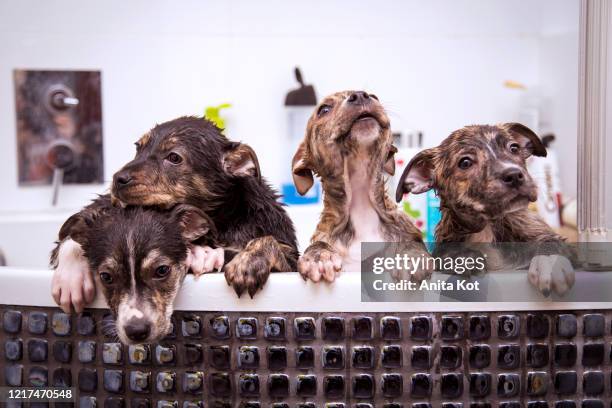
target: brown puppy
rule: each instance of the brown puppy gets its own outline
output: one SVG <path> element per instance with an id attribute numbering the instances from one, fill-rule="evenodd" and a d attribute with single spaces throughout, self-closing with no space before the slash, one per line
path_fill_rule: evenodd
<path id="1" fill-rule="evenodd" d="M 396 200 L 400 201 L 405 193 L 419 194 L 434 188 L 440 198 L 442 217 L 436 229 L 436 242 L 447 243 L 483 243 L 506 242 L 562 243 L 563 239 L 550 228 L 538 215 L 527 208 L 528 204 L 537 200 L 537 188 L 526 168 L 526 159 L 531 155 L 546 156 L 546 149 L 536 134 L 524 125 L 517 123 L 506 123 L 495 126 L 477 125 L 467 126 L 454 132 L 438 146 L 422 151 L 412 159 L 402 174 L 396 192 Z M 566 258 L 537 257 L 531 263 L 529 280 L 545 294 L 553 290 L 561 294 L 567 291 L 573 284 L 573 269 Z"/>
<path id="2" fill-rule="evenodd" d="M 412 224 L 407 215 L 397 210 L 397 206 L 387 194 L 384 182 L 384 173 L 394 174 L 394 154 L 397 149 L 393 146 L 389 119 L 376 96 L 363 91 L 344 91 L 327 96 L 315 110 L 308 122 L 305 138 L 299 147 L 293 159 L 293 177 L 298 193 L 305 194 L 312 186 L 314 173 L 321 178 L 324 194 L 324 208 L 310 245 L 298 262 L 298 270 L 304 277 L 318 282 L 321 278 L 331 282 L 340 270 L 360 271 L 361 252 L 361 242 L 417 242 L 419 251 L 426 253 L 419 230 Z M 425 271 L 415 271 L 417 278 L 422 278 Z"/>
<path id="3" fill-rule="evenodd" d="M 293 225 L 274 191 L 262 176 L 255 153 L 248 145 L 229 140 L 212 122 L 196 117 L 181 117 L 155 126 L 138 140 L 135 157 L 114 175 L 111 193 L 113 203 L 122 207 L 133 206 L 148 206 L 167 209 L 179 204 L 189 204 L 203 211 L 213 222 L 218 234 L 215 248 L 207 246 L 192 246 L 188 263 L 195 274 L 212 272 L 222 267 L 227 281 L 239 296 L 246 291 L 251 297 L 266 283 L 270 272 L 296 270 L 298 251 Z M 71 223 L 67 222 L 61 229 L 58 245 L 52 255 L 51 264 L 56 269 L 52 286 L 53 298 L 68 313 L 72 304 L 79 312 L 85 303 L 92 301 L 94 286 L 81 246 L 72 239 Z M 83 209 L 82 213 L 94 213 L 104 206 L 104 196 Z"/>
<path id="4" fill-rule="evenodd" d="M 108 195 L 98 199 L 98 211 L 82 211 L 72 216 L 69 220 L 72 239 L 80 244 L 91 269 L 115 318 L 115 324 L 105 327 L 106 334 L 116 335 L 123 344 L 146 343 L 155 343 L 164 337 L 170 329 L 174 300 L 189 268 L 188 254 L 191 243 L 197 240 L 211 245 L 215 239 L 214 225 L 204 212 L 192 206 L 181 204 L 168 211 L 139 207 L 118 208 L 112 206 Z"/>

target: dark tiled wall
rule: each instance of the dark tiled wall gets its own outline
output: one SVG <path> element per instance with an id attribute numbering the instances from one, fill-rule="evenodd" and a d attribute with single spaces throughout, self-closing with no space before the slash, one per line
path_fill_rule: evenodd
<path id="1" fill-rule="evenodd" d="M 306 407 L 513 408 L 609 408 L 612 392 L 610 366 L 611 311 L 586 312 L 464 313 L 265 313 L 175 312 L 173 333 L 160 344 L 125 347 L 104 333 L 103 328 L 113 326 L 110 317 L 104 310 L 91 310 L 78 316 L 70 317 L 54 309 L 0 306 L 0 329 L 1 355 L 0 385 L 75 386 L 79 389 L 79 406 L 84 407 L 230 407 Z"/>

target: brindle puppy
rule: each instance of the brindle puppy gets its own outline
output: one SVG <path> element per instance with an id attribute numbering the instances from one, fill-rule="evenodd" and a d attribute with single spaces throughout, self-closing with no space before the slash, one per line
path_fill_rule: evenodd
<path id="1" fill-rule="evenodd" d="M 82 246 L 84 254 L 95 277 L 116 320 L 116 325 L 111 330 L 124 344 L 143 343 L 155 343 L 169 332 L 174 300 L 188 270 L 188 257 L 189 247 L 193 241 L 214 242 L 215 234 L 212 223 L 202 210 L 184 204 L 176 206 L 169 212 L 139 207 L 120 208 L 111 206 L 110 197 L 106 196 L 97 200 L 98 210 L 94 212 L 83 211 L 72 216 L 67 222 L 71 227 L 71 237 Z"/>
<path id="2" fill-rule="evenodd" d="M 225 278 L 239 296 L 246 290 L 251 297 L 265 284 L 270 272 L 296 270 L 298 255 L 294 227 L 281 204 L 277 200 L 278 196 L 261 176 L 256 154 L 248 145 L 228 140 L 213 123 L 196 117 L 182 117 L 154 127 L 136 142 L 137 150 L 135 158 L 114 175 L 111 193 L 113 203 L 122 206 L 132 205 L 170 208 L 177 204 L 189 204 L 204 211 L 212 220 L 218 232 L 217 246 L 223 251 L 199 246 L 193 248 L 191 269 L 197 274 L 213 271 L 217 266 L 224 265 Z M 77 311 L 93 297 L 94 287 L 79 245 L 70 239 L 72 233 L 69 224 L 62 228 L 59 246 L 52 255 L 52 263 L 57 269 L 54 276 L 53 297 L 68 312 L 72 303 Z M 96 212 L 99 203 L 95 202 L 83 211 Z"/>
<path id="3" fill-rule="evenodd" d="M 327 96 L 310 117 L 305 136 L 293 159 L 293 175 L 295 186 L 300 194 L 305 194 L 313 185 L 313 174 L 320 176 L 324 192 L 324 208 L 310 245 L 298 262 L 298 270 L 304 277 L 318 282 L 321 278 L 331 282 L 340 270 L 360 270 L 360 242 L 401 242 L 416 243 L 415 247 L 421 252 L 426 253 L 419 230 L 412 224 L 406 214 L 397 210 L 397 206 L 387 194 L 384 182 L 384 173 L 394 174 L 394 156 L 397 149 L 393 146 L 389 120 L 377 97 L 362 91 L 344 91 Z M 416 278 L 422 278 L 427 271 L 415 271 Z"/>
<path id="4" fill-rule="evenodd" d="M 520 123 L 506 123 L 495 126 L 477 125 L 465 127 L 454 132 L 437 147 L 424 150 L 412 159 L 402 174 L 396 193 L 396 200 L 400 201 L 405 193 L 419 194 L 434 188 L 440 198 L 442 217 L 436 229 L 436 241 L 443 243 L 471 242 L 475 243 L 518 242 L 549 243 L 561 250 L 563 238 L 557 234 L 535 213 L 527 209 L 528 204 L 537 200 L 537 188 L 526 169 L 526 159 L 531 155 L 546 156 L 545 147 L 535 133 Z M 560 294 L 565 293 L 574 283 L 573 269 L 567 258 L 556 256 L 536 256 L 531 263 L 529 280 L 547 296 L 552 290 Z"/>

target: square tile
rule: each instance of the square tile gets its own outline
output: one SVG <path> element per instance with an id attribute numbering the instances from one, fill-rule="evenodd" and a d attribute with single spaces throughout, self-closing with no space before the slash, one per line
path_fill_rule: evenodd
<path id="1" fill-rule="evenodd" d="M 588 371 L 583 374 L 583 392 L 587 395 L 594 396 L 603 394 L 604 388 L 604 376 L 603 372 L 599 371 Z"/>
<path id="2" fill-rule="evenodd" d="M 410 319 L 410 336 L 412 340 L 419 341 L 426 341 L 431 339 L 432 335 L 432 321 L 430 317 L 426 316 L 415 316 Z"/>
<path id="3" fill-rule="evenodd" d="M 375 367 L 375 362 L 374 349 L 369 346 L 359 346 L 353 347 L 352 356 L 352 367 L 359 369 L 371 369 Z"/>
<path id="4" fill-rule="evenodd" d="M 78 315 L 76 321 L 76 330 L 79 335 L 86 336 L 95 335 L 96 331 L 96 322 L 94 317 L 92 313 L 88 312 L 83 312 Z"/>
<path id="5" fill-rule="evenodd" d="M 210 319 L 211 334 L 213 338 L 221 340 L 227 339 L 231 337 L 230 325 L 229 316 L 216 316 Z"/>
<path id="6" fill-rule="evenodd" d="M 314 367 L 314 349 L 311 347 L 302 347 L 304 346 L 296 348 L 296 367 L 300 369 L 306 369 Z"/>
<path id="7" fill-rule="evenodd" d="M 501 398 L 512 398 L 518 396 L 521 388 L 520 383 L 520 376 L 517 374 L 498 374 L 497 395 Z"/>
<path id="8" fill-rule="evenodd" d="M 324 317 L 321 322 L 322 336 L 323 340 L 334 342 L 336 342 L 343 339 L 345 335 L 345 320 L 340 317 Z"/>
<path id="9" fill-rule="evenodd" d="M 245 373 L 240 375 L 238 389 L 239 387 L 239 392 L 242 397 L 255 397 L 260 395 L 260 382 L 258 374 Z"/>
<path id="10" fill-rule="evenodd" d="M 442 374 L 440 382 L 440 391 L 443 398 L 448 398 L 452 399 L 461 397 L 463 393 L 463 376 L 458 373 L 448 373 L 446 374 Z"/>
<path id="11" fill-rule="evenodd" d="M 324 396 L 328 399 L 340 399 L 344 397 L 345 393 L 345 383 L 343 375 L 325 375 L 323 382 L 323 388 Z"/>
<path id="12" fill-rule="evenodd" d="M 103 381 L 104 389 L 109 392 L 114 393 L 123 393 L 123 384 L 124 376 L 122 370 L 104 370 L 103 375 Z"/>
<path id="13" fill-rule="evenodd" d="M 381 388 L 383 397 L 388 398 L 398 398 L 402 396 L 403 392 L 403 379 L 401 375 L 396 373 L 392 373 L 388 374 L 383 374 L 381 381 Z"/>
<path id="14" fill-rule="evenodd" d="M 576 336 L 577 332 L 577 317 L 573 314 L 561 314 L 557 316 L 556 323 L 556 328 L 557 336 L 565 338 L 572 338 Z"/>
<path id="15" fill-rule="evenodd" d="M 23 357 L 23 341 L 20 339 L 7 339 L 4 344 L 4 353 L 6 360 L 11 361 L 20 361 Z"/>
<path id="16" fill-rule="evenodd" d="M 481 398 L 485 397 L 489 395 L 491 391 L 491 375 L 487 373 L 471 373 L 469 376 L 469 391 L 471 396 L 477 398 Z"/>
<path id="17" fill-rule="evenodd" d="M 445 345 L 440 346 L 440 366 L 444 368 L 450 369 L 454 369 L 460 367 L 462 363 L 462 358 L 463 353 L 461 348 L 457 346 Z"/>
<path id="18" fill-rule="evenodd" d="M 520 364 L 521 358 L 521 351 L 519 345 L 499 345 L 498 348 L 498 357 L 497 364 L 499 368 L 506 370 L 510 370 L 518 368 Z"/>
<path id="19" fill-rule="evenodd" d="M 601 314 L 587 314 L 583 316 L 583 333 L 585 337 L 600 337 L 604 335 L 605 329 L 605 317 Z"/>
<path id="20" fill-rule="evenodd" d="M 363 399 L 373 398 L 375 391 L 375 381 L 373 376 L 369 374 L 360 374 L 356 375 L 353 375 L 351 380 L 352 388 L 352 398 Z"/>
<path id="21" fill-rule="evenodd" d="M 385 316 L 380 319 L 380 335 L 383 340 L 392 341 L 396 341 L 402 339 L 401 320 L 399 317 L 391 316 Z"/>
<path id="22" fill-rule="evenodd" d="M 311 397 L 315 396 L 317 391 L 317 379 L 315 375 L 309 375 L 298 375 L 297 378 L 296 391 L 297 395 L 304 398 Z"/>
<path id="23" fill-rule="evenodd" d="M 382 348 L 381 357 L 381 365 L 386 368 L 400 368 L 402 365 L 402 351 L 401 346 L 397 345 L 389 345 Z"/>
<path id="24" fill-rule="evenodd" d="M 464 338 L 464 331 L 463 318 L 460 316 L 443 316 L 441 321 L 440 336 L 442 340 L 451 341 L 460 340 Z"/>
<path id="25" fill-rule="evenodd" d="M 241 346 L 238 351 L 238 356 L 237 360 L 239 369 L 255 369 L 259 367 L 260 358 L 259 351 L 258 347 L 246 346 Z"/>
<path id="26" fill-rule="evenodd" d="M 373 318 L 366 316 L 357 316 L 352 319 L 351 324 L 351 331 L 353 340 L 371 340 L 373 337 Z"/>
<path id="27" fill-rule="evenodd" d="M 267 340 L 274 341 L 282 341 L 286 339 L 286 319 L 282 317 L 268 317 L 266 321 L 264 328 L 264 336 Z"/>
<path id="28" fill-rule="evenodd" d="M 130 372 L 129 379 L 129 386 L 131 391 L 138 393 L 146 393 L 150 392 L 151 386 L 151 372 L 147 371 L 134 370 Z"/>
<path id="29" fill-rule="evenodd" d="M 48 318 L 47 313 L 41 312 L 31 312 L 28 317 L 28 330 L 30 334 L 39 335 L 45 334 L 47 330 Z"/>
<path id="30" fill-rule="evenodd" d="M 52 329 L 53 333 L 57 336 L 66 336 L 70 335 L 71 331 L 71 316 L 65 313 L 59 312 L 53 314 L 52 319 Z"/>
<path id="31" fill-rule="evenodd" d="M 275 398 L 286 398 L 289 394 L 289 377 L 284 374 L 271 374 L 268 378 L 268 394 Z"/>
<path id="32" fill-rule="evenodd" d="M 423 369 L 428 370 L 432 365 L 432 354 L 430 346 L 413 346 L 411 350 L 411 366 L 416 369 Z"/>
<path id="33" fill-rule="evenodd" d="M 268 368 L 273 371 L 284 370 L 287 366 L 287 351 L 286 347 L 280 346 L 272 346 L 267 349 L 268 364 Z"/>
<path id="34" fill-rule="evenodd" d="M 520 317 L 517 315 L 502 315 L 498 317 L 498 337 L 501 339 L 514 339 L 518 337 L 520 333 Z"/>
<path id="35" fill-rule="evenodd" d="M 469 338 L 474 341 L 481 340 L 486 340 L 490 338 L 491 332 L 491 324 L 489 316 L 485 315 L 478 315 L 474 316 L 470 316 L 469 321 Z"/>
<path id="36" fill-rule="evenodd" d="M 3 328 L 6 333 L 12 334 L 16 334 L 21 331 L 22 321 L 22 314 L 20 311 L 12 310 L 8 310 L 4 312 L 3 319 Z"/>
<path id="37" fill-rule="evenodd" d="M 182 377 L 182 388 L 184 393 L 193 395 L 202 393 L 204 384 L 204 373 L 201 371 L 186 371 Z"/>
<path id="38" fill-rule="evenodd" d="M 555 373 L 554 381 L 555 393 L 561 395 L 572 395 L 576 393 L 577 389 L 577 373 L 574 371 L 559 371 Z"/>
<path id="39" fill-rule="evenodd" d="M 162 393 L 170 393 L 174 392 L 176 384 L 176 373 L 171 371 L 162 371 L 157 373 L 156 380 L 156 388 L 157 392 Z"/>
<path id="40" fill-rule="evenodd" d="M 411 393 L 410 395 L 414 398 L 427 398 L 431 396 L 433 383 L 432 379 L 430 374 L 420 373 L 411 375 Z"/>
<path id="41" fill-rule="evenodd" d="M 294 319 L 294 330 L 295 338 L 300 341 L 309 340 L 315 339 L 316 333 L 316 328 L 314 319 L 311 317 L 299 317 Z"/>

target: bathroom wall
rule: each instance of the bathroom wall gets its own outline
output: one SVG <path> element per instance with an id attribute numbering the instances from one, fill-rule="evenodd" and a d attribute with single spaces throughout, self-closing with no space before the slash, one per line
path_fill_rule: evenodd
<path id="1" fill-rule="evenodd" d="M 558 145 L 564 154 L 563 185 L 567 195 L 575 195 L 575 152 L 578 0 L 524 0 L 396 1 L 333 1 L 288 2 L 284 1 L 131 1 L 82 2 L 75 0 L 37 2 L 28 0 L 16 2 L 0 1 L 0 175 L 0 211 L 44 210 L 50 208 L 50 187 L 17 188 L 16 141 L 12 70 L 16 68 L 49 69 L 98 69 L 102 71 L 105 180 L 134 154 L 132 143 L 153 124 L 184 114 L 201 114 L 205 106 L 229 101 L 234 106 L 226 112 L 230 137 L 250 143 L 258 153 L 264 174 L 277 185 L 288 170 L 280 147 L 287 133 L 283 104 L 285 93 L 295 86 L 292 69 L 299 64 L 307 82 L 315 85 L 319 96 L 344 88 L 363 88 L 375 92 L 389 109 L 394 129 L 423 129 L 427 146 L 436 144 L 453 129 L 469 123 L 517 120 L 521 106 L 522 91 L 503 87 L 504 80 L 515 80 L 541 93 L 552 103 L 547 108 L 550 128 L 563 140 Z M 66 186 L 60 193 L 59 208 L 79 207 L 107 186 Z"/>

